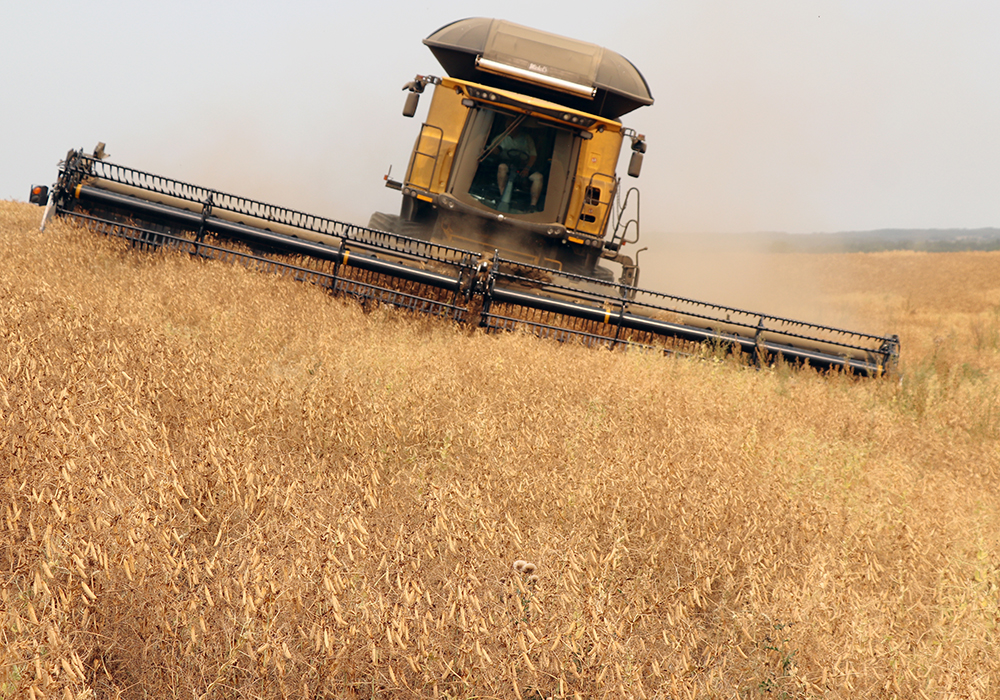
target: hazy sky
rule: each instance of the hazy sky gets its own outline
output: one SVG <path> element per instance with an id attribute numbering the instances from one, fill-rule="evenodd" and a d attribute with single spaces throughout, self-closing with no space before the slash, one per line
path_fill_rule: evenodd
<path id="1" fill-rule="evenodd" d="M 865 230 L 892 227 L 1000 227 L 1000 1 L 987 0 L 665 0 L 609 3 L 584 0 L 570 3 L 447 1 L 435 2 L 224 2 L 176 0 L 166 3 L 103 0 L 37 3 L 6 1 L 0 19 L 0 199 L 26 200 L 30 184 L 51 184 L 66 150 L 105 141 L 114 162 L 211 187 L 362 224 L 374 210 L 397 211 L 400 195 L 384 187 L 382 177 L 391 163 L 394 175 L 401 175 L 429 100 L 425 99 L 416 120 L 402 118 L 403 84 L 419 73 L 443 73 L 421 40 L 446 23 L 469 16 L 498 17 L 606 46 L 625 55 L 644 73 L 657 103 L 623 118 L 626 124 L 647 135 L 649 146 L 641 179 L 644 231 L 703 232 Z"/>

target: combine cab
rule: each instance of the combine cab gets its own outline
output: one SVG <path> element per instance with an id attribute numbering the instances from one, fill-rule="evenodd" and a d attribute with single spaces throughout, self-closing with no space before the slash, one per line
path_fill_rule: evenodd
<path id="1" fill-rule="evenodd" d="M 631 142 L 630 176 L 639 175 L 645 138 L 623 128 L 617 118 L 653 100 L 640 73 L 622 57 L 601 48 L 503 22 L 475 19 L 450 24 L 425 40 L 451 77 L 418 76 L 410 85 L 405 114 L 413 116 L 419 94 L 430 84 L 435 94 L 402 182 L 385 179 L 404 196 L 400 215 L 376 214 L 366 228 L 185 183 L 109 162 L 102 143 L 90 154 L 73 149 L 60 164 L 58 180 L 52 188 L 32 186 L 30 201 L 46 206 L 41 229 L 53 215 L 70 217 L 92 230 L 127 240 L 139 249 L 172 249 L 320 284 L 334 294 L 448 318 L 489 331 L 523 330 L 541 336 L 598 346 L 651 348 L 671 353 L 732 352 L 761 365 L 779 361 L 875 376 L 893 372 L 898 360 L 899 338 L 848 331 L 659 293 L 637 287 L 638 266 L 620 250 L 638 239 L 638 217 L 625 216 L 615 169 L 622 145 Z M 631 189 L 623 204 L 633 201 L 638 214 L 638 192 Z M 618 281 L 607 263 L 621 267 Z"/>
<path id="2" fill-rule="evenodd" d="M 625 57 L 600 47 L 498 20 L 472 18 L 449 24 L 424 40 L 449 77 L 419 75 L 403 88 L 409 91 L 403 115 L 413 117 L 421 92 L 434 85 L 433 99 L 415 144 L 403 182 L 386 177 L 387 185 L 403 192 L 400 216 L 374 215 L 369 225 L 476 250 L 496 250 L 505 258 L 611 282 L 612 271 L 598 263 L 609 260 L 621 266 L 620 282 L 629 286 L 637 283 L 637 266 L 621 252 L 629 223 L 616 208 L 620 185 L 616 169 L 623 143 L 630 142 L 633 155 L 628 174 L 638 178 L 645 146 L 644 138 L 621 124 L 620 116 L 654 102 L 643 76 Z M 633 219 L 632 241 L 638 241 L 638 218 Z M 638 190 L 630 194 L 638 212 Z"/>

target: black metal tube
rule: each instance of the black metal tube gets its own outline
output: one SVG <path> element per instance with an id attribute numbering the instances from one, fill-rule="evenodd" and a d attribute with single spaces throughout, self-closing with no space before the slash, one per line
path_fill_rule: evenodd
<path id="1" fill-rule="evenodd" d="M 753 353 L 760 347 L 773 356 L 780 355 L 792 361 L 807 362 L 812 366 L 822 369 L 841 367 L 862 374 L 875 374 L 884 371 L 884 362 L 878 359 L 878 353 L 871 353 L 870 359 L 865 360 L 843 356 L 766 341 L 759 344 L 754 338 L 671 322 L 635 314 L 614 312 L 593 306 L 544 297 L 495 286 L 492 295 L 494 303 L 503 303 L 531 308 L 610 325 L 619 325 L 624 328 L 695 342 L 718 342 L 738 346 L 743 352 Z"/>
<path id="2" fill-rule="evenodd" d="M 725 330 L 713 328 L 711 318 L 688 317 L 695 323 L 679 323 L 628 312 L 628 301 L 614 297 L 577 302 L 500 287 L 499 260 L 495 258 L 492 271 L 479 291 L 483 298 L 482 319 L 489 317 L 491 305 L 497 303 L 535 309 L 593 322 L 615 329 L 614 343 L 626 329 L 698 343 L 710 342 L 728 345 L 748 353 L 763 352 L 772 357 L 781 356 L 791 361 L 807 363 L 819 369 L 840 368 L 860 374 L 875 375 L 888 371 L 898 355 L 898 341 L 894 340 L 876 351 L 803 336 L 804 340 L 822 347 L 796 346 L 732 332 L 733 323 Z M 465 263 L 441 263 L 458 270 L 457 277 L 415 267 L 398 261 L 377 257 L 384 252 L 381 247 L 342 236 L 332 237 L 341 243 L 335 246 L 206 215 L 211 210 L 192 211 L 93 186 L 81 185 L 71 195 L 145 218 L 196 232 L 210 231 L 255 247 L 328 261 L 460 294 L 464 272 L 472 269 Z M 385 249 L 386 256 L 423 259 L 421 255 Z M 844 355 L 835 354 L 838 346 L 844 349 Z"/>

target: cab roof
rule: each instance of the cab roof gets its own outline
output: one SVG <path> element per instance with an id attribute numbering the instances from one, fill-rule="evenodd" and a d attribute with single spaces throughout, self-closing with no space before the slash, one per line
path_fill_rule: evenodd
<path id="1" fill-rule="evenodd" d="M 450 77 L 535 96 L 609 119 L 615 119 L 642 106 L 651 105 L 654 101 L 644 77 L 632 63 L 620 54 L 590 43 L 568 38 L 501 20 L 485 18 L 467 18 L 444 26 L 423 40 Z"/>

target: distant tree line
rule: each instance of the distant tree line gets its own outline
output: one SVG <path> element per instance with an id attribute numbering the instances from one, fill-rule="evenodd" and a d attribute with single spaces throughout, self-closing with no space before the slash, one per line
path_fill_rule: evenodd
<path id="1" fill-rule="evenodd" d="M 904 250 L 931 252 L 988 251 L 1000 250 L 1000 229 L 996 228 L 978 229 L 890 229 L 862 232 L 851 232 L 797 235 L 781 233 L 751 234 L 767 238 L 766 248 L 772 252 L 799 252 L 818 253 L 873 252 Z"/>

